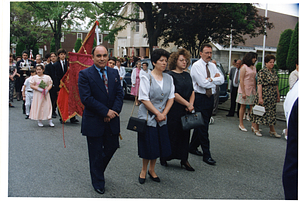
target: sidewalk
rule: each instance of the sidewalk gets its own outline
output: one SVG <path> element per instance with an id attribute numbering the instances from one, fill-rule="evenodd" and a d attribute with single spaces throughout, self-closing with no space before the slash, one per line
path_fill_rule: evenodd
<path id="1" fill-rule="evenodd" d="M 284 101 L 279 101 L 281 102 L 277 103 L 276 114 L 276 119 L 279 121 L 286 121 L 284 113 L 283 105 Z M 227 101 L 221 104 L 219 104 L 218 109 L 223 110 L 229 111 L 230 107 L 230 97 Z"/>

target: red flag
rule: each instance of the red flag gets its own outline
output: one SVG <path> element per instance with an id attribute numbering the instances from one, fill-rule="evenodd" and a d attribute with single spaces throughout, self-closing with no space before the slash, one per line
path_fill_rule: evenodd
<path id="1" fill-rule="evenodd" d="M 65 122 L 76 115 L 82 116 L 84 106 L 81 102 L 79 94 L 78 85 L 78 80 L 79 72 L 84 69 L 93 65 L 92 55 L 81 54 L 69 52 L 69 69 L 63 77 L 60 83 L 60 90 L 57 101 L 57 106 L 61 115 L 63 122 Z"/>
<path id="2" fill-rule="evenodd" d="M 93 46 L 95 33 L 96 26 L 100 24 L 98 23 L 100 22 L 96 21 L 93 26 L 92 28 L 86 37 L 81 47 L 78 52 L 78 53 L 83 54 L 91 54 Z"/>

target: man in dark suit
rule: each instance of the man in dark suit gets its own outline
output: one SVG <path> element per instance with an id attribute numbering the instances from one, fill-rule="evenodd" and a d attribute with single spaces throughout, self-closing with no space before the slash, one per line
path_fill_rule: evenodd
<path id="1" fill-rule="evenodd" d="M 78 85 L 81 101 L 85 107 L 83 112 L 81 129 L 82 135 L 87 137 L 88 148 L 90 167 L 90 172 L 93 186 L 96 192 L 103 194 L 105 191 L 105 187 L 104 172 L 111 158 L 119 146 L 120 121 L 119 114 L 121 111 L 123 103 L 123 91 L 120 82 L 120 77 L 117 70 L 106 66 L 108 59 L 108 52 L 106 47 L 100 45 L 95 47 L 92 51 L 92 54 L 94 65 L 86 69 L 79 72 Z"/>
<path id="2" fill-rule="evenodd" d="M 57 60 L 57 56 L 56 53 L 52 52 L 50 54 L 50 63 L 45 66 L 45 71 L 44 73 L 50 76 L 52 80 L 53 84 L 53 85 L 50 91 L 49 92 L 52 104 L 52 118 L 56 118 L 57 114 L 56 112 L 57 104 L 56 105 L 57 99 L 57 92 L 59 89 L 59 84 L 55 75 L 55 68 L 54 64 Z"/>
<path id="3" fill-rule="evenodd" d="M 57 91 L 57 95 L 58 95 L 60 90 L 59 85 L 60 85 L 60 81 L 63 77 L 67 71 L 68 69 L 68 60 L 67 62 L 66 57 L 67 53 L 66 50 L 61 48 L 62 49 L 59 49 L 57 53 L 58 57 L 58 58 L 57 62 L 54 63 L 55 71 L 55 78 L 56 76 L 58 86 Z M 77 123 L 79 122 L 76 118 L 75 116 L 70 119 L 71 124 L 72 123 Z M 62 120 L 60 117 L 60 121 L 62 124 Z M 60 113 L 59 114 L 60 116 Z"/>
<path id="4" fill-rule="evenodd" d="M 235 112 L 236 104 L 236 100 L 239 83 L 239 72 L 242 62 L 241 60 L 236 60 L 235 62 L 235 66 L 237 67 L 232 67 L 230 70 L 229 78 L 231 81 L 230 88 L 231 100 L 231 104 L 229 112 L 226 116 L 229 117 L 233 117 Z M 239 114 L 240 104 L 238 104 L 237 113 L 238 118 L 239 116 Z"/>
<path id="5" fill-rule="evenodd" d="M 17 77 L 16 82 L 16 86 L 15 84 L 16 89 L 17 99 L 18 101 L 21 100 L 21 90 L 25 81 L 26 77 L 31 75 L 30 70 L 31 66 L 35 68 L 35 62 L 32 62 L 34 61 L 28 59 L 28 53 L 25 49 L 22 53 L 22 59 L 18 61 L 16 65 L 17 69 L 17 73 L 21 76 L 19 77 Z M 23 107 L 22 105 L 23 113 L 24 115 L 25 113 L 25 101 L 23 101 Z M 24 68 L 23 67 L 28 70 L 25 71 L 20 69 Z"/>

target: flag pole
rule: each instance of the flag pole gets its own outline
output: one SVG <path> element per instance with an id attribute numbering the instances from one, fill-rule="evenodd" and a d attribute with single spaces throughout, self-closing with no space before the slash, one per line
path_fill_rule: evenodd
<path id="1" fill-rule="evenodd" d="M 263 50 L 262 54 L 263 52 L 262 57 L 262 69 L 264 66 L 264 61 L 265 53 L 265 49 L 266 35 L 266 22 L 265 20 L 264 28 L 265 30 L 264 31 L 263 46 Z M 265 15 L 265 19 L 267 16 L 267 8 L 268 4 L 266 3 Z"/>
<path id="2" fill-rule="evenodd" d="M 96 21 L 96 33 L 97 45 L 100 45 L 99 36 L 99 30 L 98 29 L 99 23 L 100 22 Z"/>

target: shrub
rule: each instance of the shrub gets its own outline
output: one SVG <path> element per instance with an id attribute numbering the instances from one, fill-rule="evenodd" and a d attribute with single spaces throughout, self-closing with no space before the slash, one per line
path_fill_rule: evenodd
<path id="1" fill-rule="evenodd" d="M 298 29 L 298 22 L 295 27 L 295 29 L 292 34 L 290 43 L 287 57 L 286 64 L 287 68 L 290 72 L 294 70 L 295 68 L 295 62 L 298 57 L 298 36 L 299 38 Z"/>
<path id="2" fill-rule="evenodd" d="M 293 34 L 293 30 L 291 29 L 286 29 L 285 32 L 284 30 L 280 36 L 279 42 L 277 47 L 276 60 L 278 65 L 280 69 L 285 70 L 287 69 L 286 62 L 289 48 L 292 34 Z"/>

